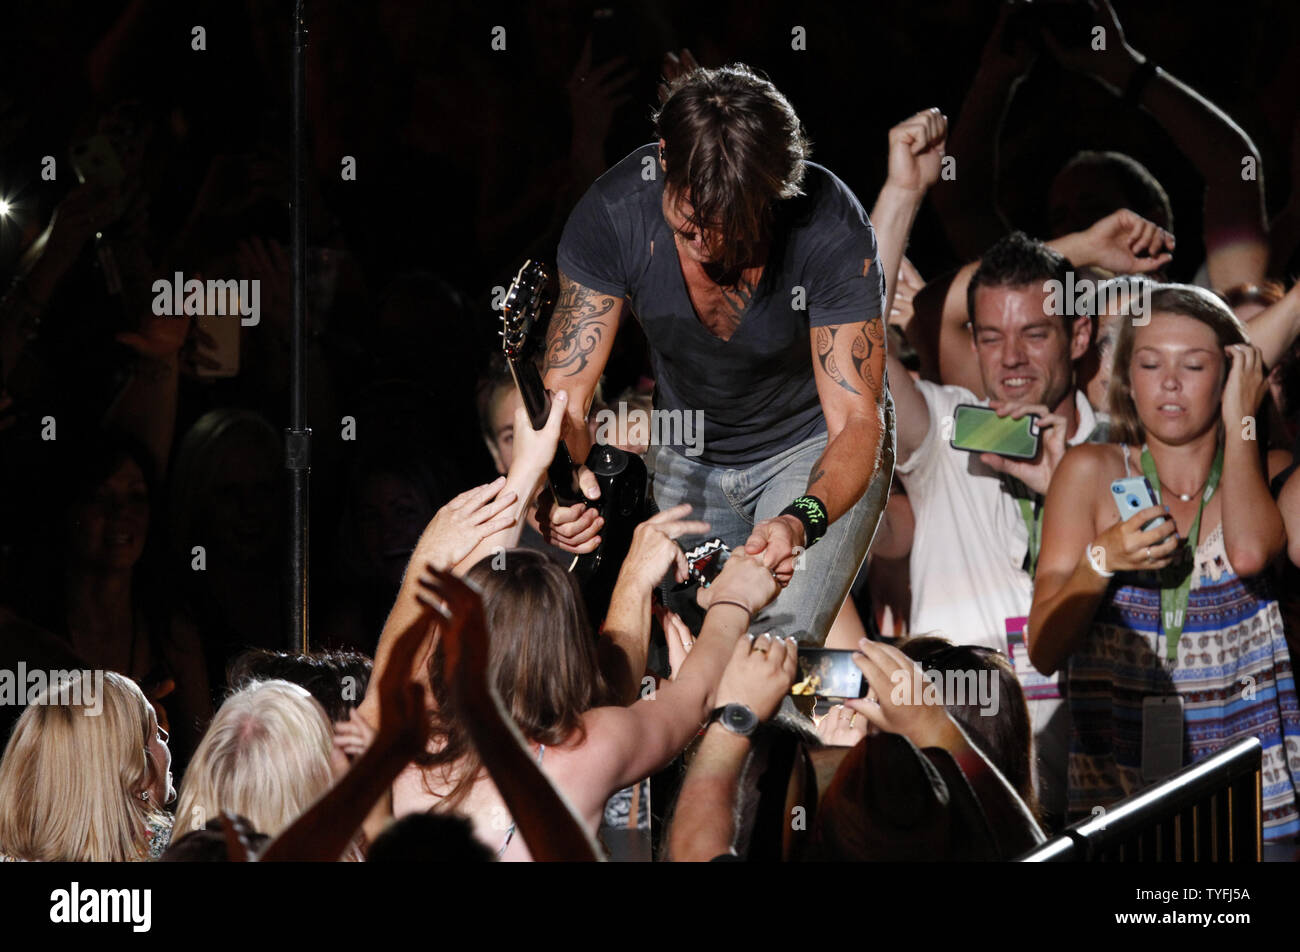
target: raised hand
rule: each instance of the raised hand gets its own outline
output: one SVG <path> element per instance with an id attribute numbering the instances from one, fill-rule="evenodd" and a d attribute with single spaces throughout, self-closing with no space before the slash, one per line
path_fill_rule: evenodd
<path id="1" fill-rule="evenodd" d="M 1254 416 L 1264 395 L 1268 390 L 1268 382 L 1260 349 L 1249 343 L 1228 345 L 1223 349 L 1231 363 L 1223 391 L 1222 416 L 1228 436 L 1241 435 L 1245 418 Z"/>
<path id="2" fill-rule="evenodd" d="M 421 536 L 412 559 L 413 564 L 426 561 L 442 568 L 451 568 L 467 557 L 482 540 L 514 524 L 514 516 L 510 510 L 517 498 L 514 492 L 502 490 L 506 483 L 506 477 L 499 477 L 492 482 L 461 493 L 439 509 Z"/>
<path id="3" fill-rule="evenodd" d="M 1080 235 L 1079 250 L 1070 252 L 1079 260 L 1070 259 L 1075 266 L 1095 266 L 1120 274 L 1148 273 L 1163 267 L 1171 261 L 1175 240 L 1172 234 L 1129 210 L 1121 209 L 1098 221 Z"/>
<path id="4" fill-rule="evenodd" d="M 686 657 L 694 647 L 695 639 L 689 628 L 677 614 L 661 606 L 653 606 L 652 611 L 659 619 L 664 632 L 670 670 L 672 679 L 676 678 Z"/>
<path id="5" fill-rule="evenodd" d="M 757 523 L 744 547 L 744 553 L 753 556 L 761 556 L 763 565 L 770 569 L 775 579 L 783 586 L 788 584 L 792 578 L 797 559 L 805 550 L 804 526 L 798 519 L 789 515 L 782 515 Z"/>
<path id="6" fill-rule="evenodd" d="M 747 606 L 752 617 L 774 600 L 781 588 L 773 574 L 765 565 L 763 560 L 742 550 L 733 550 L 719 574 L 707 588 L 698 588 L 696 596 L 697 603 L 706 610 L 716 600 L 738 601 Z"/>
<path id="7" fill-rule="evenodd" d="M 466 690 L 475 694 L 487 686 L 489 636 L 483 609 L 481 594 L 473 584 L 430 565 L 427 574 L 420 577 L 419 583 L 423 591 L 417 593 L 417 599 L 442 619 L 440 647 L 443 653 L 444 672 L 447 679 L 464 698 Z"/>
<path id="8" fill-rule="evenodd" d="M 675 566 L 675 580 L 684 583 L 688 577 L 688 568 L 684 552 L 675 540 L 684 535 L 697 535 L 709 532 L 710 524 L 704 521 L 686 519 L 692 508 L 690 504 L 683 503 L 654 515 L 636 527 L 630 549 L 620 571 L 620 581 L 624 580 L 640 589 L 650 590 L 656 587 L 667 572 Z"/>
<path id="9" fill-rule="evenodd" d="M 619 55 L 593 68 L 592 57 L 592 38 L 589 33 L 579 59 L 567 84 L 573 128 L 573 144 L 576 151 L 602 149 L 616 110 L 631 99 L 627 89 L 636 76 L 632 70 L 623 68 L 629 64 L 627 58 Z"/>
<path id="10" fill-rule="evenodd" d="M 793 638 L 785 639 L 765 633 L 756 637 L 751 635 L 737 639 L 737 644 L 719 682 L 715 704 L 719 707 L 734 703 L 748 707 L 764 722 L 775 714 L 794 681 L 797 668 L 797 641 Z"/>
<path id="11" fill-rule="evenodd" d="M 893 127 L 889 133 L 889 149 L 887 185 L 911 192 L 925 192 L 938 180 L 944 155 L 948 121 L 938 108 L 932 108 L 916 114 Z"/>
<path id="12" fill-rule="evenodd" d="M 1043 27 L 1040 32 L 1044 45 L 1061 65 L 1071 70 L 1088 74 L 1100 81 L 1118 95 L 1122 93 L 1134 64 L 1141 61 L 1141 55 L 1127 43 L 1121 25 L 1108 0 L 1085 0 L 1081 5 L 1093 11 L 1092 21 L 1084 31 L 1063 41 L 1049 28 Z M 1094 37 L 1104 37 L 1104 48 L 1095 48 Z"/>
<path id="13" fill-rule="evenodd" d="M 671 95 L 671 86 L 680 77 L 701 67 L 689 49 L 683 48 L 680 55 L 670 51 L 665 53 L 662 64 L 662 75 L 665 82 L 658 84 L 658 97 L 661 104 L 665 103 Z"/>
<path id="14" fill-rule="evenodd" d="M 917 684 L 923 689 L 925 683 L 920 665 L 897 648 L 865 639 L 860 640 L 853 661 L 867 679 L 872 691 L 868 698 L 845 700 L 846 707 L 863 715 L 872 724 L 883 731 L 903 735 L 919 748 L 940 747 L 948 749 L 965 741 L 943 704 L 925 704 L 923 690 L 921 696 L 917 696 Z"/>
<path id="15" fill-rule="evenodd" d="M 1052 412 L 1042 405 L 1011 403 L 989 400 L 989 406 L 997 412 L 999 417 L 1010 417 L 1017 419 L 1031 413 L 1038 415 L 1037 426 L 1040 433 L 1040 450 L 1035 460 L 1019 460 L 990 453 L 980 453 L 980 461 L 990 468 L 1018 479 L 1033 492 L 1045 495 L 1055 472 L 1066 452 L 1066 432 L 1069 422 L 1062 416 Z"/>

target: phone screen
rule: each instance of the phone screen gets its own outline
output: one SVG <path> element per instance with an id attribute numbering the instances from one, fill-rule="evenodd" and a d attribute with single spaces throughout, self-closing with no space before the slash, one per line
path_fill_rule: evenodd
<path id="1" fill-rule="evenodd" d="M 981 453 L 985 452 L 1021 459 L 1032 459 L 1038 454 L 1039 444 L 1036 415 L 1028 414 L 1020 418 L 1000 417 L 990 408 L 968 405 L 960 405 L 955 408 L 951 444 L 955 449 Z"/>
<path id="2" fill-rule="evenodd" d="M 860 670 L 852 660 L 855 652 L 848 650 L 800 647 L 798 651 L 798 665 L 797 680 L 791 689 L 791 695 L 837 698 L 857 698 L 865 696 L 868 686 Z"/>

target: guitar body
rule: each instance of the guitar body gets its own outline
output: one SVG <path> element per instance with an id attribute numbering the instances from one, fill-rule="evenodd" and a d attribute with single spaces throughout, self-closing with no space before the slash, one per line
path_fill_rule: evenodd
<path id="1" fill-rule="evenodd" d="M 599 547 L 591 553 L 575 556 L 569 570 L 578 581 L 593 630 L 598 631 L 605 617 L 621 566 L 630 549 L 636 526 L 654 513 L 648 490 L 648 471 L 640 456 L 607 445 L 593 445 L 586 461 L 600 488 L 600 499 L 589 503 L 605 520 Z M 529 261 L 524 263 L 507 293 L 502 309 L 504 351 L 533 429 L 542 429 L 549 417 L 551 401 L 531 357 L 532 343 L 543 331 L 551 301 L 549 276 L 540 262 Z M 548 472 L 548 483 L 559 505 L 572 506 L 585 500 L 577 484 L 577 470 L 562 440 Z"/>

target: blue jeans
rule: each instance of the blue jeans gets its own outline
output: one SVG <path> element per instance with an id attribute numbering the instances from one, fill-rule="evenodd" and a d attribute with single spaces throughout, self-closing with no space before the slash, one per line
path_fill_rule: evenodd
<path id="1" fill-rule="evenodd" d="M 667 447 L 652 446 L 647 456 L 653 496 L 660 510 L 686 502 L 694 506 L 690 518 L 708 521 L 712 528 L 707 536 L 684 536 L 678 541 L 687 549 L 708 538 L 719 537 L 733 550 L 746 542 L 756 523 L 776 516 L 806 490 L 809 474 L 828 443 L 824 432 L 763 461 L 743 469 L 727 469 L 698 462 Z M 833 523 L 818 543 L 805 551 L 788 587 L 750 624 L 752 631 L 795 636 L 802 644 L 822 644 L 865 557 L 888 498 L 895 458 L 894 407 L 887 390 L 881 464 L 864 494 L 854 507 Z M 698 617 L 693 588 L 673 593 L 669 584 L 664 591 L 667 606 L 689 620 Z"/>

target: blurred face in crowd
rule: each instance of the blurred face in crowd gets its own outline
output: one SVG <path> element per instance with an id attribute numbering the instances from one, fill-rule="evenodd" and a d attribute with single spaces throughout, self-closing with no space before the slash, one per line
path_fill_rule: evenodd
<path id="1" fill-rule="evenodd" d="M 1054 178 L 1049 188 L 1048 201 L 1049 238 L 1055 238 L 1087 229 L 1096 222 L 1119 209 L 1130 207 L 1118 180 L 1101 166 L 1083 163 L 1063 170 Z M 1150 213 L 1140 209 L 1132 209 L 1148 218 Z"/>
<path id="2" fill-rule="evenodd" d="M 211 536 L 222 549 L 239 562 L 257 561 L 271 553 L 278 540 L 276 529 L 276 464 L 260 446 L 249 440 L 236 438 L 216 457 L 210 497 L 202 503 L 209 520 L 208 526 Z"/>
<path id="3" fill-rule="evenodd" d="M 1180 445 L 1216 426 L 1221 412 L 1220 401 L 1228 363 L 1214 330 L 1207 324 L 1186 316 L 1156 311 L 1149 324 L 1135 329 L 1129 375 L 1132 395 L 1138 416 L 1147 432 L 1167 444 Z"/>
<path id="4" fill-rule="evenodd" d="M 522 397 L 513 385 L 499 387 L 491 402 L 491 439 L 486 442 L 493 459 L 499 475 L 506 475 L 513 461 L 514 445 L 514 415 L 523 405 Z M 598 427 L 597 405 L 594 401 L 588 417 L 588 431 L 590 440 L 595 444 Z"/>
<path id="5" fill-rule="evenodd" d="M 1023 287 L 979 287 L 975 297 L 975 313 L 972 317 L 972 339 L 986 395 L 991 399 L 1006 402 L 1042 404 L 1053 410 L 1071 394 L 1073 386 L 1073 362 L 1088 350 L 1091 323 L 1088 317 L 1069 319 L 1046 311 L 1048 292 L 1037 284 Z"/>
<path id="6" fill-rule="evenodd" d="M 433 508 L 425 492 L 406 478 L 394 473 L 375 473 L 364 482 L 358 504 L 358 530 L 365 563 L 376 576 L 382 576 L 395 586 L 400 584 L 408 560 L 425 527 L 433 515 Z"/>
<path id="7" fill-rule="evenodd" d="M 90 497 L 76 506 L 73 513 L 73 561 L 85 566 L 108 570 L 130 570 L 143 554 L 150 520 L 150 504 L 147 484 L 139 466 L 134 460 L 126 459 L 119 464 L 110 477 L 94 489 Z"/>

